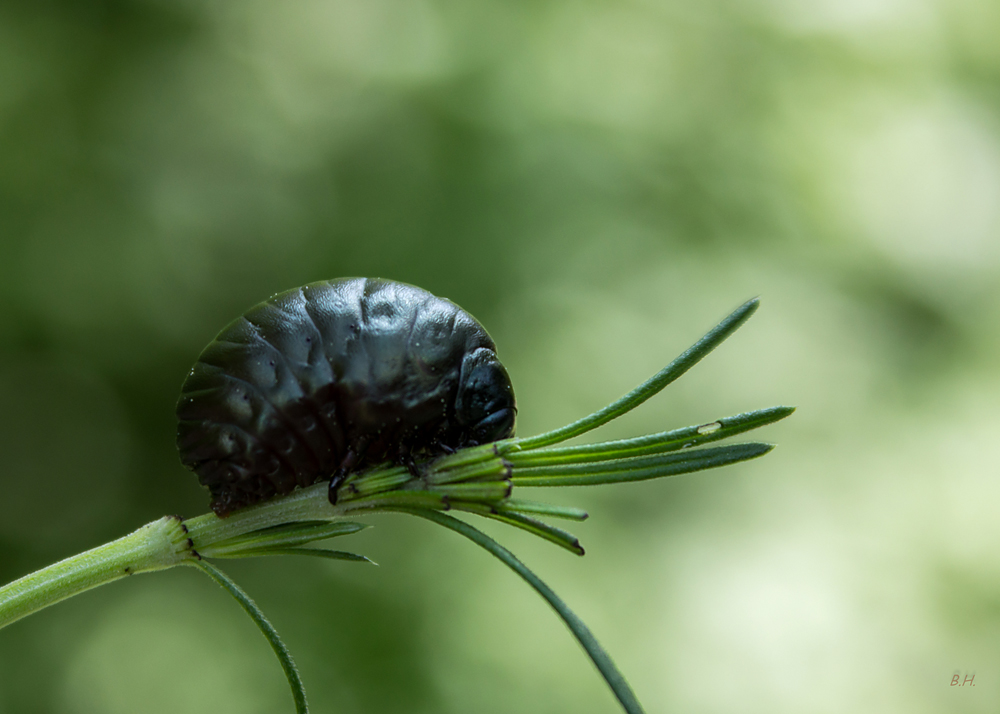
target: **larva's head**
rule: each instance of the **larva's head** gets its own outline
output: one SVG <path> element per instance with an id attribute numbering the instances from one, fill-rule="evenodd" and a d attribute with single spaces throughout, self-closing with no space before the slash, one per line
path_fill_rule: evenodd
<path id="1" fill-rule="evenodd" d="M 465 355 L 462 366 L 455 406 L 455 417 L 462 430 L 462 446 L 481 444 L 507 438 L 513 434 L 516 411 L 513 389 L 508 374 L 494 352 L 486 348 L 479 348 Z"/>

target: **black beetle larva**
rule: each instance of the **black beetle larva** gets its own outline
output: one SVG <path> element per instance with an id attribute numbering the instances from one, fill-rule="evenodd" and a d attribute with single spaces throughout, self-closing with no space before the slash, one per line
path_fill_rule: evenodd
<path id="1" fill-rule="evenodd" d="M 330 478 L 331 501 L 336 501 L 336 488 L 351 471 L 386 460 L 410 464 L 415 456 L 431 456 L 511 436 L 516 411 L 512 386 L 489 335 L 473 317 L 449 301 L 414 286 L 382 279 L 348 278 L 315 283 L 273 296 L 232 322 L 205 348 L 185 381 L 177 408 L 179 422 L 177 442 L 182 461 L 211 490 L 213 510 L 219 515 Z"/>

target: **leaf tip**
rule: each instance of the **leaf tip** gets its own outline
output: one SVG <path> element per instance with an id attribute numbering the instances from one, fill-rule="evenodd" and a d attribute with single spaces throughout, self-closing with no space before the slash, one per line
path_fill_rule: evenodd
<path id="1" fill-rule="evenodd" d="M 718 327 L 725 325 L 727 329 L 727 335 L 747 321 L 759 307 L 760 303 L 759 296 L 746 301 L 732 312 Z"/>

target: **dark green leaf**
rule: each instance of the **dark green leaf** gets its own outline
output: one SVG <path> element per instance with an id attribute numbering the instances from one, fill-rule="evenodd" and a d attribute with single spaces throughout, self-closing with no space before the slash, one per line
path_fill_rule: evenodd
<path id="1" fill-rule="evenodd" d="M 366 524 L 346 521 L 309 521 L 301 523 L 293 523 L 267 528 L 225 540 L 200 551 L 204 557 L 232 557 L 242 551 L 276 547 L 292 547 L 338 536 L 352 534 L 370 526 Z"/>
<path id="2" fill-rule="evenodd" d="M 643 714 L 643 709 L 627 681 L 586 625 L 549 587 L 508 550 L 471 525 L 443 513 L 418 509 L 399 509 L 431 521 L 457 532 L 481 546 L 511 568 L 539 593 L 557 612 L 583 647 L 607 683 L 627 714 Z"/>
<path id="3" fill-rule="evenodd" d="M 303 683 L 290 654 L 277 632 L 253 600 L 233 581 L 220 570 L 203 560 L 194 560 L 187 563 L 200 569 L 234 597 L 261 632 L 271 646 L 281 665 L 292 692 L 297 714 L 308 714 L 308 707 Z"/>
<path id="4" fill-rule="evenodd" d="M 587 512 L 578 508 L 548 504 L 512 498 L 508 498 L 495 506 L 496 510 L 503 512 L 513 512 L 542 515 L 576 521 L 583 521 L 589 517 Z"/>
<path id="5" fill-rule="evenodd" d="M 493 519 L 524 530 L 556 544 L 581 557 L 585 552 L 577 537 L 568 532 L 533 518 L 514 512 L 499 512 L 481 504 L 454 503 L 453 508 L 457 510 L 462 510 Z"/>
<path id="6" fill-rule="evenodd" d="M 255 550 L 240 551 L 236 554 L 216 557 L 241 558 L 265 556 L 292 555 L 301 555 L 356 562 L 366 562 L 376 564 L 367 557 L 349 552 L 317 548 L 292 548 L 263 548 Z"/>

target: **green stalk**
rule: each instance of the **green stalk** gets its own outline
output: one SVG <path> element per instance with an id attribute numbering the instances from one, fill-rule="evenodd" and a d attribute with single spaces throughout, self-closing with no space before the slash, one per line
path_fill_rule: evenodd
<path id="1" fill-rule="evenodd" d="M 417 477 L 404 467 L 385 465 L 351 475 L 339 490 L 336 506 L 330 503 L 326 481 L 238 511 L 223 520 L 210 513 L 183 522 L 177 517 L 164 517 L 120 539 L 49 566 L 0 588 L 0 628 L 71 596 L 132 574 L 160 570 L 183 564 L 198 567 L 233 595 L 267 638 L 286 673 L 299 714 L 307 712 L 304 689 L 290 656 L 276 632 L 247 594 L 202 558 L 241 558 L 268 555 L 304 555 L 349 561 L 372 562 L 354 553 L 302 546 L 359 531 L 363 524 L 339 521 L 344 517 L 382 511 L 408 512 L 447 527 L 476 542 L 519 574 L 555 609 L 591 658 L 628 714 L 643 714 L 632 689 L 590 631 L 552 590 L 506 549 L 470 525 L 440 512 L 451 508 L 490 518 L 533 533 L 581 556 L 584 551 L 575 536 L 538 519 L 538 515 L 582 521 L 588 515 L 579 509 L 511 498 L 512 487 L 589 485 L 648 479 L 712 468 L 761 456 L 774 447 L 768 444 L 748 443 L 708 448 L 690 449 L 775 422 L 793 413 L 790 407 L 777 407 L 734 416 L 709 423 L 637 438 L 571 447 L 545 448 L 587 432 L 635 408 L 692 367 L 735 331 L 757 309 L 757 299 L 745 303 L 654 377 L 598 412 L 560 429 L 525 439 L 514 439 L 463 449 L 457 453 L 417 465 Z"/>
<path id="2" fill-rule="evenodd" d="M 0 629 L 22 618 L 63 600 L 101 585 L 135 574 L 165 569 L 196 559 L 189 547 L 188 536 L 179 517 L 163 517 L 119 539 L 71 557 L 25 576 L 0 588 Z"/>

